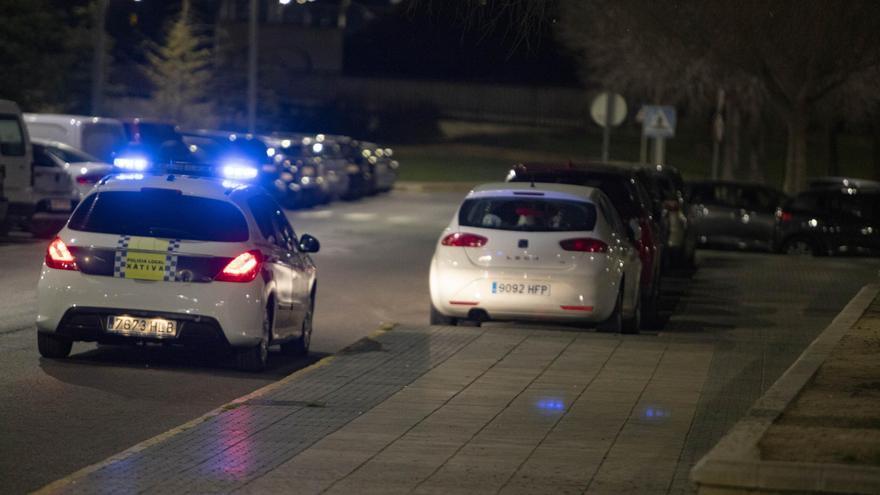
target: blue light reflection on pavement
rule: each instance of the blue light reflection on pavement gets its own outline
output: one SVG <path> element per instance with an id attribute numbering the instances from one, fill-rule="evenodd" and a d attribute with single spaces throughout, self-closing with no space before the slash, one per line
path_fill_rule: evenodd
<path id="1" fill-rule="evenodd" d="M 536 402 L 536 406 L 539 410 L 549 412 L 565 412 L 565 404 L 563 400 L 558 398 L 542 398 Z"/>
<path id="2" fill-rule="evenodd" d="M 203 465 L 202 474 L 210 474 L 222 478 L 231 478 L 235 480 L 245 479 L 251 472 L 253 458 L 250 431 L 254 427 L 251 408 L 247 407 L 242 407 L 217 416 L 217 423 L 215 427 L 215 449 L 220 452 L 207 463 Z"/>
<path id="3" fill-rule="evenodd" d="M 657 421 L 667 419 L 671 417 L 671 412 L 668 410 L 660 407 L 654 406 L 647 406 L 644 410 L 642 416 L 645 419 Z"/>

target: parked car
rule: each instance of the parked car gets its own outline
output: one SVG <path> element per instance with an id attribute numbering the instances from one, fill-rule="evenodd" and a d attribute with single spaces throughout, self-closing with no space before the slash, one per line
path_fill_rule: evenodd
<path id="1" fill-rule="evenodd" d="M 669 166 L 656 166 L 648 169 L 656 189 L 662 200 L 662 205 L 668 226 L 668 231 L 666 239 L 667 259 L 677 266 L 688 267 L 693 265 L 696 248 L 696 235 L 687 214 L 689 210 L 687 201 L 684 181 L 680 173 L 676 168 Z"/>
<path id="2" fill-rule="evenodd" d="M 352 199 L 372 195 L 390 190 L 396 181 L 398 165 L 397 161 L 392 159 L 393 151 L 389 148 L 383 148 L 374 143 L 351 139 L 341 141 L 343 153 L 349 161 L 358 167 L 357 171 L 349 175 L 350 182 L 348 196 Z"/>
<path id="3" fill-rule="evenodd" d="M 183 130 L 181 134 L 183 141 L 187 146 L 194 162 L 214 164 L 219 167 L 230 167 L 227 178 L 247 181 L 261 186 L 277 200 L 284 200 L 286 191 L 283 183 L 279 178 L 280 168 L 273 159 L 275 151 L 258 137 L 250 134 L 244 134 L 228 131 L 200 130 Z M 248 174 L 231 174 L 235 169 L 249 172 Z M 253 176 L 249 174 L 252 169 Z"/>
<path id="4" fill-rule="evenodd" d="M 872 188 L 855 189 L 849 188 L 842 190 L 837 187 L 830 187 L 825 189 L 806 191 L 787 201 L 779 213 L 776 226 L 775 247 L 780 252 L 797 255 L 817 255 L 852 254 L 880 255 L 880 189 Z"/>
<path id="5" fill-rule="evenodd" d="M 699 246 L 741 249 L 751 249 L 769 251 L 773 249 L 777 210 L 787 198 L 781 191 L 761 184 L 727 181 L 701 181 L 689 183 L 689 200 L 694 231 Z"/>
<path id="6" fill-rule="evenodd" d="M 34 150 L 35 161 L 40 161 L 47 165 L 54 160 L 70 175 L 74 182 L 80 199 L 86 195 L 99 180 L 115 171 L 114 167 L 82 151 L 60 142 L 38 139 L 33 139 L 32 143 Z"/>
<path id="7" fill-rule="evenodd" d="M 825 189 L 829 187 L 835 187 L 843 189 L 880 189 L 880 181 L 857 178 L 843 177 L 816 177 L 808 180 L 807 185 L 808 189 Z"/>
<path id="8" fill-rule="evenodd" d="M 583 323 L 600 326 L 604 330 L 632 333 L 639 331 L 641 261 L 635 246 L 627 234 L 627 228 L 604 193 L 595 188 L 559 184 L 529 183 L 499 183 L 479 186 L 468 194 L 438 241 L 430 268 L 431 324 L 449 325 L 494 320 L 544 320 Z"/>
<path id="9" fill-rule="evenodd" d="M 192 151 L 184 140 L 182 134 L 174 123 L 138 118 L 121 119 L 129 142 L 124 150 L 120 151 L 113 165 L 134 171 L 143 171 L 151 169 L 159 172 L 163 165 L 175 162 L 192 162 L 195 158 Z"/>
<path id="10" fill-rule="evenodd" d="M 117 119 L 91 116 L 58 114 L 26 113 L 24 117 L 30 137 L 61 142 L 92 155 L 107 163 L 112 163 L 117 154 L 127 147 L 128 142 L 122 122 Z"/>
<path id="11" fill-rule="evenodd" d="M 16 103 L 6 100 L 0 100 L 0 161 L 5 173 L 3 195 L 9 200 L 8 213 L 0 228 L 4 232 L 15 228 L 27 231 L 38 237 L 51 237 L 63 226 L 77 202 L 78 196 L 70 177 L 54 159 L 47 159 L 42 155 L 35 155 L 27 128 L 24 123 L 22 114 Z"/>
<path id="12" fill-rule="evenodd" d="M 517 164 L 508 175 L 508 182 L 535 182 L 568 184 L 598 188 L 608 197 L 620 216 L 628 227 L 628 235 L 637 248 L 641 262 L 641 274 L 640 278 L 641 298 L 640 306 L 642 324 L 646 326 L 655 326 L 658 322 L 659 291 L 664 243 L 661 232 L 661 228 L 652 215 L 650 195 L 638 179 L 632 166 L 619 166 L 597 163 L 558 165 L 536 164 Z"/>
<path id="13" fill-rule="evenodd" d="M 277 144 L 275 152 L 281 156 L 276 160 L 282 167 L 280 172 L 282 180 L 287 184 L 287 199 L 284 204 L 289 207 L 308 207 L 329 202 L 345 194 L 349 186 L 349 176 L 346 170 L 349 163 L 342 155 L 341 146 L 332 141 L 328 141 L 325 135 L 283 134 L 278 133 L 271 136 Z"/>

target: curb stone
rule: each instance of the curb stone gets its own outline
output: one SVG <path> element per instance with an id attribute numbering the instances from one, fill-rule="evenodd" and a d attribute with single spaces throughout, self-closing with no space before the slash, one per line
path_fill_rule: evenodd
<path id="1" fill-rule="evenodd" d="M 788 369 L 752 407 L 744 417 L 691 469 L 691 480 L 697 485 L 700 494 L 775 493 L 786 491 L 852 494 L 880 494 L 880 467 L 837 464 L 773 461 L 761 460 L 758 443 L 770 427 L 809 382 L 845 334 L 860 318 L 880 292 L 880 284 L 871 284 L 862 288 L 859 292 Z"/>

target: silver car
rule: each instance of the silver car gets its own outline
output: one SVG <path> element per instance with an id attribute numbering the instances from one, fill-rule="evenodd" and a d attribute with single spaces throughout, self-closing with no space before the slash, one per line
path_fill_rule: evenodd
<path id="1" fill-rule="evenodd" d="M 598 189 L 583 186 L 537 183 L 500 183 L 479 186 L 469 193 L 437 243 L 430 270 L 431 324 L 479 323 L 488 320 L 541 320 L 598 325 L 602 330 L 634 333 L 639 330 L 641 261 L 624 225 L 607 197 Z"/>
<path id="2" fill-rule="evenodd" d="M 32 139 L 36 160 L 38 155 L 42 156 L 48 167 L 52 161 L 57 166 L 63 168 L 70 176 L 74 183 L 80 198 L 84 197 L 100 179 L 114 172 L 114 166 L 62 142 L 40 139 Z"/>

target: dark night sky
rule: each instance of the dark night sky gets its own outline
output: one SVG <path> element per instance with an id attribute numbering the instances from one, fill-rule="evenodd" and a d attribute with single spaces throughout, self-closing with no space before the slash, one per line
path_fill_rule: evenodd
<path id="1" fill-rule="evenodd" d="M 464 30 L 457 14 L 461 3 L 470 0 L 444 0 L 442 7 L 430 13 L 406 8 L 406 1 L 395 8 L 370 9 L 370 4 L 384 4 L 383 0 L 362 0 L 354 2 L 360 7 L 351 9 L 350 26 L 356 27 L 348 32 L 346 38 L 345 73 L 363 75 L 554 85 L 574 85 L 578 83 L 573 62 L 554 38 L 549 28 L 530 36 L 527 43 L 516 44 L 516 34 L 502 24 L 491 30 L 476 28 Z M 111 0 L 108 15 L 108 30 L 117 42 L 113 57 L 120 63 L 143 63 L 141 46 L 145 39 L 156 39 L 161 35 L 163 25 L 180 9 L 180 0 Z M 210 27 L 218 1 L 214 0 L 193 0 L 198 19 Z M 359 12 L 371 10 L 376 16 L 368 22 L 358 18 Z M 131 25 L 131 14 L 137 14 L 137 25 Z M 301 8 L 293 2 L 285 8 Z"/>

